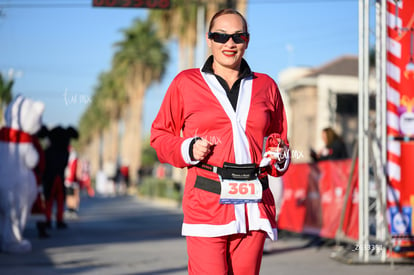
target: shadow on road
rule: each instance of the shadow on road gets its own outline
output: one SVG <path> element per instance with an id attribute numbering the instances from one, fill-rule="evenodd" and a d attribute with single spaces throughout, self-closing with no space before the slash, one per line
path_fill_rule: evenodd
<path id="1" fill-rule="evenodd" d="M 334 240 L 326 239 L 317 236 L 301 234 L 287 231 L 279 230 L 279 238 L 276 242 L 270 243 L 265 244 L 264 255 L 270 255 L 281 254 L 303 250 L 310 249 L 320 249 L 328 247 L 332 247 L 336 244 Z"/>

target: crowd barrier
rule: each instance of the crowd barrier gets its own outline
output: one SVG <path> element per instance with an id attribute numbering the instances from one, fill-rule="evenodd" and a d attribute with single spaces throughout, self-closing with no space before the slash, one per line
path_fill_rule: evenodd
<path id="1" fill-rule="evenodd" d="M 358 162 L 352 163 L 352 159 L 331 161 L 322 161 L 315 163 L 292 164 L 286 174 L 282 177 L 283 185 L 283 192 L 281 209 L 278 221 L 279 229 L 300 233 L 315 235 L 326 238 L 358 241 L 358 217 L 359 213 L 358 204 L 359 199 L 358 192 Z M 403 257 L 414 258 L 414 230 L 413 226 L 414 214 L 412 210 L 414 203 L 414 187 L 411 183 L 411 166 L 403 169 L 403 175 L 406 180 L 398 188 L 398 196 L 390 202 L 390 193 L 388 197 L 387 210 L 388 229 L 390 234 L 393 249 L 389 253 L 389 257 Z M 408 155 L 411 159 L 404 162 L 410 164 L 414 163 L 414 145 Z M 375 184 L 369 189 L 375 192 Z M 394 187 L 387 186 L 389 193 Z M 373 200 L 376 195 L 372 195 Z"/>
<path id="2" fill-rule="evenodd" d="M 334 238 L 338 230 L 341 218 L 343 213 L 342 232 L 348 238 L 358 240 L 358 178 L 357 163 L 350 184 L 349 199 L 345 201 L 345 197 L 350 175 L 352 163 L 352 159 L 328 161 L 322 161 L 315 163 L 291 164 L 289 170 L 282 178 L 284 187 L 281 211 L 278 222 L 278 228 L 286 230 L 301 233 L 313 234 L 327 238 Z M 341 212 L 345 207 L 345 213 Z"/>

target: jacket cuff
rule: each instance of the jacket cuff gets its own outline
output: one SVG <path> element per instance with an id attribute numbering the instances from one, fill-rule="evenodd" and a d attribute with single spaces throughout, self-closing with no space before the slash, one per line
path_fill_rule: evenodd
<path id="1" fill-rule="evenodd" d="M 195 142 L 196 138 L 187 138 L 189 139 L 185 139 L 183 143 L 181 145 L 181 153 L 185 163 L 189 165 L 195 165 L 199 163 L 200 162 L 196 160 L 192 160 L 192 159 L 190 155 L 190 146 L 193 145 L 192 142 Z"/>

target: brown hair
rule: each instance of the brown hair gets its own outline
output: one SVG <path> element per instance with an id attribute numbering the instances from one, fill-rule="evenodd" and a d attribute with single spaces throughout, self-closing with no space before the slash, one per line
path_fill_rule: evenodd
<path id="1" fill-rule="evenodd" d="M 219 11 L 211 18 L 209 26 L 209 31 L 210 33 L 214 25 L 215 20 L 219 17 L 223 15 L 229 14 L 233 14 L 237 15 L 242 19 L 243 27 L 244 31 L 248 33 L 247 21 L 246 20 L 242 14 L 236 10 L 228 8 L 227 9 L 223 9 Z"/>
<path id="2" fill-rule="evenodd" d="M 327 145 L 329 146 L 336 140 L 341 139 L 339 135 L 330 127 L 328 127 L 323 129 L 323 132 L 325 132 L 327 139 Z"/>

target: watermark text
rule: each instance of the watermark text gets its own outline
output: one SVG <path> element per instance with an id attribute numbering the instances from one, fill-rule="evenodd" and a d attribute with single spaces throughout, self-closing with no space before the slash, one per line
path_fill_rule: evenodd
<path id="1" fill-rule="evenodd" d="M 66 106 L 70 105 L 81 104 L 89 104 L 91 101 L 89 95 L 73 93 L 69 92 L 66 89 L 63 95 Z"/>

